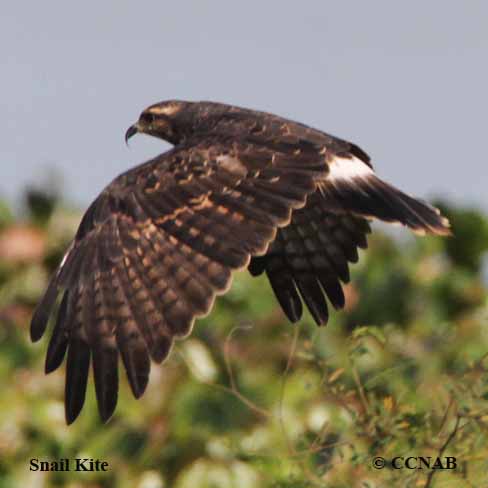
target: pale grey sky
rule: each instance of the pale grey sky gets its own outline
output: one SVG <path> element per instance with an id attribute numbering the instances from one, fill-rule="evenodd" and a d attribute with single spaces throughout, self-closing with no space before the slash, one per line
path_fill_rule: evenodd
<path id="1" fill-rule="evenodd" d="M 462 203 L 476 203 L 488 209 L 486 140 L 488 104 L 488 1 L 414 0 L 394 3 L 390 0 L 336 1 L 152 1 L 117 0 L 76 2 L 32 1 L 4 2 L 0 17 L 0 168 L 0 195 L 14 200 L 25 185 L 46 179 L 48 167 L 58 168 L 63 177 L 65 198 L 85 207 L 107 183 L 120 172 L 165 150 L 168 146 L 144 136 L 132 139 L 130 150 L 124 145 L 124 132 L 146 105 L 169 98 L 214 100 L 270 111 L 308 124 L 357 143 L 370 154 L 379 175 L 417 196 L 447 195 Z"/>

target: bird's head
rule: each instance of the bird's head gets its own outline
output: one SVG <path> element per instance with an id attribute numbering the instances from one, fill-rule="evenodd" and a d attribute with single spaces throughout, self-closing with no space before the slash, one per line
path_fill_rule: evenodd
<path id="1" fill-rule="evenodd" d="M 129 127 L 125 135 L 126 143 L 134 135 L 138 133 L 147 134 L 167 141 L 173 144 L 178 144 L 185 135 L 186 119 L 185 114 L 193 102 L 187 102 L 174 100 L 170 100 L 151 105 L 142 112 L 137 122 Z"/>

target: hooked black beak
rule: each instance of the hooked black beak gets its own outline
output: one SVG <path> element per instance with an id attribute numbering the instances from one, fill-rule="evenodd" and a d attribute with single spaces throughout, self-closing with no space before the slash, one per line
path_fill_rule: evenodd
<path id="1" fill-rule="evenodd" d="M 125 141 L 127 145 L 129 140 L 133 135 L 137 134 L 139 130 L 138 129 L 137 124 L 133 124 L 135 125 L 130 126 L 126 132 L 125 135 Z"/>

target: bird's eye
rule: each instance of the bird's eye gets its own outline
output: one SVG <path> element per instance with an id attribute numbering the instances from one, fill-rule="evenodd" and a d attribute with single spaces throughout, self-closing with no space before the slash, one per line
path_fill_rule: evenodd
<path id="1" fill-rule="evenodd" d="M 152 123 L 155 119 L 155 115 L 151 113 L 142 113 L 140 117 L 141 121 L 148 124 Z"/>

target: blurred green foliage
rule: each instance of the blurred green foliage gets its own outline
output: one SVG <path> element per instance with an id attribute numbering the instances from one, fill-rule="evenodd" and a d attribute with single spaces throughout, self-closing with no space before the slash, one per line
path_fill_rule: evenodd
<path id="1" fill-rule="evenodd" d="M 169 360 L 161 366 L 153 366 L 148 390 L 139 402 L 131 397 L 126 380 L 122 381 L 117 411 L 107 426 L 99 423 L 92 383 L 81 417 L 69 428 L 64 423 L 62 370 L 45 377 L 42 367 L 48 341 L 30 344 L 27 327 L 33 309 L 79 222 L 80 212 L 65 209 L 53 195 L 30 191 L 24 218 L 15 220 L 6 202 L 0 202 L 0 378 L 4 390 L 0 400 L 0 487 L 52 487 L 225 488 L 272 487 L 276 488 L 417 486 L 488 487 L 488 342 L 486 284 L 483 263 L 488 244 L 488 220 L 480 213 L 439 202 L 452 221 L 454 238 L 409 238 L 399 242 L 377 230 L 370 239 L 369 249 L 352 268 L 352 283 L 347 286 L 347 310 L 334 314 L 326 328 L 317 328 L 307 315 L 298 327 L 290 325 L 279 310 L 266 279 L 239 273 L 229 294 L 219 298 L 212 314 L 197 324 L 191 338 L 177 344 Z M 374 456 L 448 456 L 457 456 L 457 470 L 391 469 L 376 470 L 371 466 Z M 29 472 L 29 459 L 52 460 L 78 457 L 96 458 L 109 462 L 108 472 Z"/>

